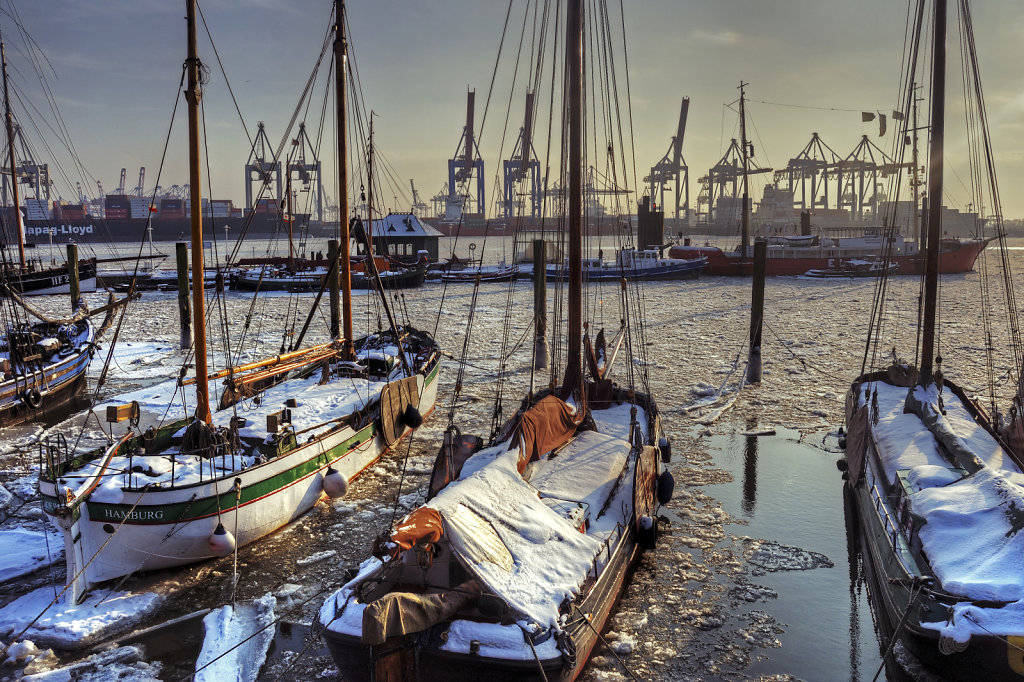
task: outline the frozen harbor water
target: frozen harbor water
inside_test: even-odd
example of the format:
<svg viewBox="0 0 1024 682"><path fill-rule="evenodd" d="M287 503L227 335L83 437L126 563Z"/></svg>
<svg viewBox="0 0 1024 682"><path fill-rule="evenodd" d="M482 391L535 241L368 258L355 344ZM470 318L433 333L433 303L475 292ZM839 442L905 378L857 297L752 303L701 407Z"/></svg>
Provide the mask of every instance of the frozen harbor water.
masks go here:
<svg viewBox="0 0 1024 682"><path fill-rule="evenodd" d="M773 278L768 281L763 383L733 395L745 355L750 296L748 279L718 278L646 286L652 379L673 445L676 491L657 550L644 557L611 624L607 647L598 652L584 676L589 680L629 679L625 666L640 679L872 679L882 660L855 538L847 535L835 429L842 423L844 393L859 370L873 282ZM274 617L287 624L264 667L263 678L337 679L332 661L306 628L325 595L340 586L367 553L374 537L421 500L444 425L456 367L449 361L442 369L437 415L372 472L353 482L345 499L321 503L301 521L238 553L237 581L232 558L128 580L116 590L166 595L154 612L132 627L145 627L238 600L251 602L269 593L275 598ZM143 296L147 314L133 317L124 333L133 345L118 348L101 399L146 387L174 373L178 361L175 295L156 292ZM500 338L479 331L501 328L508 285L491 283L481 287L473 356L458 413L489 424L493 377L501 349ZM42 535L41 513L31 485L37 441L49 431L36 425L7 432L0 450L0 481L13 495L0 531ZM959 301L944 313L946 367L964 386L982 387L983 369L966 361L984 346L973 334L979 275L973 273L944 279L944 292ZM471 298L471 286L429 284L403 294L413 324L433 331L435 310L444 294L446 313L435 331L442 348L454 355L462 346L462 326ZM63 580L63 563L52 540L23 554L40 564L22 566L28 573L0 584L0 607L45 587ZM194 672L202 636L174 654L123 646L124 667L175 680ZM523 391L530 359L528 349L512 357L514 396ZM705 425L713 406L690 410L686 407L711 399L724 384L723 397L736 403ZM588 313L596 326L617 327L615 305ZM100 424L93 418L85 427L83 442L102 442ZM241 315L250 302L246 295L229 293L228 308ZM266 321L261 332L270 349L280 342L274 321ZM914 278L894 282L894 299L918 286ZM284 319L286 305L266 307L266 314ZM377 320L357 313L357 333ZM523 326L531 310L527 302L515 309ZM56 644L44 637L34 643L41 651ZM61 655L61 665L81 657Z"/></svg>

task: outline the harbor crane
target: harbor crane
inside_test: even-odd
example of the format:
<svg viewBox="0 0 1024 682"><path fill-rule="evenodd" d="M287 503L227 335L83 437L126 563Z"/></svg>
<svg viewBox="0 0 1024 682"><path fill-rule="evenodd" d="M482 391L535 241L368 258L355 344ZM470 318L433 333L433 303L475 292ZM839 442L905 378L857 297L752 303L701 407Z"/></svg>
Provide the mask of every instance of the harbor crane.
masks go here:
<svg viewBox="0 0 1024 682"><path fill-rule="evenodd" d="M270 185L274 183L274 197L277 206L281 207L282 193L282 165L280 161L274 161L273 148L265 131L264 124L261 120L258 124L258 130L249 159L245 167L245 196L246 208L250 210L255 208L253 200L253 184L258 183L259 190L258 198L267 198Z"/></svg>
<svg viewBox="0 0 1024 682"><path fill-rule="evenodd" d="M718 222L731 220L743 210L740 204L741 184L743 177L773 172L771 168L761 168L750 158L752 146L748 147L746 170L744 170L744 151L737 139L733 138L728 149L721 159L711 168L706 176L700 178L701 190L698 196L698 216L704 215L709 222ZM726 207L726 203L733 203L733 207ZM702 213L701 206L706 206L706 211ZM720 199L733 200L724 202ZM720 215L725 210L727 215Z"/></svg>
<svg viewBox="0 0 1024 682"><path fill-rule="evenodd" d="M120 179L119 184L117 188L114 193L116 195L125 195L126 177L126 168L123 167L120 172Z"/></svg>
<svg viewBox="0 0 1024 682"><path fill-rule="evenodd" d="M504 218L510 219L517 215L523 215L525 207L521 201L517 201L517 197L524 197L529 200L529 217L540 218L543 195L541 183L540 165L532 144L532 126L534 106L534 93L527 92L524 123L509 159L503 161L504 194L502 204ZM518 191L524 183L526 185L522 192Z"/></svg>
<svg viewBox="0 0 1024 682"><path fill-rule="evenodd" d="M429 205L422 201L419 194L414 185L414 180L410 178L410 186L413 200L411 208L411 212L416 214L423 215L429 209Z"/></svg>
<svg viewBox="0 0 1024 682"><path fill-rule="evenodd" d="M299 186L299 191L306 193L312 192L312 200L315 204L317 220L322 222L324 213L324 204L323 187L321 173L322 168L321 163L316 154L315 147L309 138L304 123L300 123L297 137L292 142L292 153L288 163L288 182L292 187Z"/></svg>
<svg viewBox="0 0 1024 682"><path fill-rule="evenodd" d="M485 208L485 191L484 164L479 151L474 134L474 122L475 90L469 90L467 96L467 121L453 157L448 160L448 193L444 218L451 221L458 221L464 212L482 214ZM475 194L470 190L475 186Z"/></svg>
<svg viewBox="0 0 1024 682"><path fill-rule="evenodd" d="M657 198L657 205L664 211L666 190L674 182L674 204L673 215L676 226L680 225L680 214L682 213L684 224L689 225L690 211L690 196L688 167L682 154L682 145L688 113L689 97L682 97L677 133L672 139L669 148L662 159L652 166L649 175L643 179L649 186L649 193L652 199Z"/></svg>
<svg viewBox="0 0 1024 682"><path fill-rule="evenodd" d="M37 200L49 202L51 182L48 170L48 164L40 164L36 163L26 142L20 125L14 125L14 145L17 152L16 156L20 159L15 172L18 184L31 187ZM5 174L3 183L4 191L9 192L7 176Z"/></svg>
<svg viewBox="0 0 1024 682"><path fill-rule="evenodd" d="M135 196L140 197L144 196L144 188L145 170L144 166L140 168L138 180L138 185L133 189L132 194Z"/></svg>

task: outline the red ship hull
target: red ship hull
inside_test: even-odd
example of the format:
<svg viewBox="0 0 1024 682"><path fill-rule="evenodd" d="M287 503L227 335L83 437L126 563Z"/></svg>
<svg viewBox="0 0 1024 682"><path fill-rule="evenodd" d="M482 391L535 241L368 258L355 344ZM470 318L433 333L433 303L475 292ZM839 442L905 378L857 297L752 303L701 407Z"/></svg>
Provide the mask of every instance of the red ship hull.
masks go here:
<svg viewBox="0 0 1024 682"><path fill-rule="evenodd" d="M774 276L804 275L810 269L824 269L829 267L830 262L844 257L840 249L805 248L787 248L779 250L779 255L775 255L770 248L766 266L766 274ZM690 259L702 256L709 260L702 275L739 276L749 276L754 268L752 258L742 258L738 251L726 252L717 247L707 246L688 246L676 245L669 250L669 257ZM940 246L939 269L940 274L953 274L971 272L979 255L992 239L943 239ZM924 253L918 253L913 255L897 255L892 258L899 265L894 274L907 275L918 275L924 273ZM806 255L798 251L807 251Z"/></svg>

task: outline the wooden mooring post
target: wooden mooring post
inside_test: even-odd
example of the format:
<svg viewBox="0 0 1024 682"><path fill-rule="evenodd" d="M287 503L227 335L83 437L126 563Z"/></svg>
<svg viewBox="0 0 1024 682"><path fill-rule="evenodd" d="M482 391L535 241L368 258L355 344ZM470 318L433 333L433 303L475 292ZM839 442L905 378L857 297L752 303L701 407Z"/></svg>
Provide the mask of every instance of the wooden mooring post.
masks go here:
<svg viewBox="0 0 1024 682"><path fill-rule="evenodd" d="M78 250L76 244L70 243L66 246L67 260L66 264L69 280L69 288L72 312L76 309L78 301L81 295L79 271Z"/></svg>
<svg viewBox="0 0 1024 682"><path fill-rule="evenodd" d="M534 346L534 369L542 369L547 367L549 362L549 348L546 339L547 316L546 311L546 242L542 239L535 239L533 243L533 268L535 341Z"/></svg>
<svg viewBox="0 0 1024 682"><path fill-rule="evenodd" d="M177 277L178 289L178 302L180 325L180 348L185 349L190 348L193 340L191 327L190 288L189 280L188 247L185 242L177 242L176 247Z"/></svg>
<svg viewBox="0 0 1024 682"><path fill-rule="evenodd" d="M762 378L762 333L764 310L764 294L766 274L766 266L767 244L765 240L760 240L755 243L754 254L754 267L752 287L752 296L749 352L747 370L747 383L759 383Z"/></svg>

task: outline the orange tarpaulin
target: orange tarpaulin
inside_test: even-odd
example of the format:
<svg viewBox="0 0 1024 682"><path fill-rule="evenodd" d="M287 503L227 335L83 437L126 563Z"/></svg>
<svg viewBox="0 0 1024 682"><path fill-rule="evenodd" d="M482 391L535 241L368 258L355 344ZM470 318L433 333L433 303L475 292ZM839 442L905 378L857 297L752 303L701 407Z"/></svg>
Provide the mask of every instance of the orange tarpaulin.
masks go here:
<svg viewBox="0 0 1024 682"><path fill-rule="evenodd" d="M518 465L521 474L529 462L539 459L541 455L562 445L573 435L582 418L574 415L569 405L555 396L548 395L523 414L519 428L520 432L522 452Z"/></svg>
<svg viewBox="0 0 1024 682"><path fill-rule="evenodd" d="M437 510L429 507L420 507L409 514L402 520L392 533L389 540L397 545L400 550L407 550L417 544L430 545L438 541L443 536L443 529L441 516Z"/></svg>

